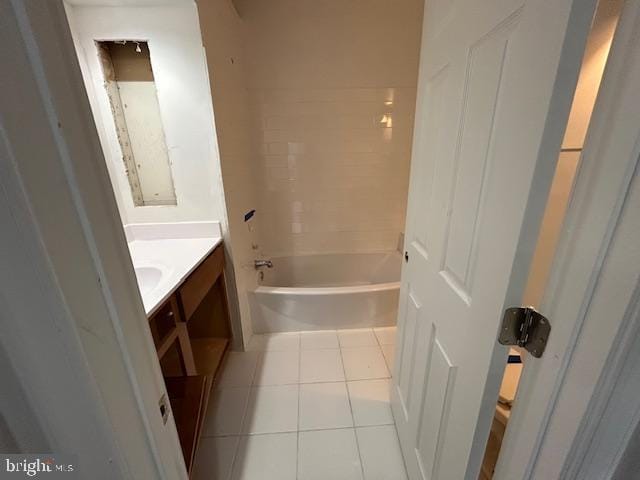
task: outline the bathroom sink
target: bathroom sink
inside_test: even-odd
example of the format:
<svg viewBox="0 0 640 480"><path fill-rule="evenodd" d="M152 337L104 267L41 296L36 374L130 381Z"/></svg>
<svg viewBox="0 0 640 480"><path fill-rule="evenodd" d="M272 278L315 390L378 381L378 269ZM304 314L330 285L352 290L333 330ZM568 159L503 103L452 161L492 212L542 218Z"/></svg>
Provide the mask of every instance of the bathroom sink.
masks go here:
<svg viewBox="0 0 640 480"><path fill-rule="evenodd" d="M153 266L139 266L134 268L139 288L142 296L156 288L162 279L163 273L161 269Z"/></svg>

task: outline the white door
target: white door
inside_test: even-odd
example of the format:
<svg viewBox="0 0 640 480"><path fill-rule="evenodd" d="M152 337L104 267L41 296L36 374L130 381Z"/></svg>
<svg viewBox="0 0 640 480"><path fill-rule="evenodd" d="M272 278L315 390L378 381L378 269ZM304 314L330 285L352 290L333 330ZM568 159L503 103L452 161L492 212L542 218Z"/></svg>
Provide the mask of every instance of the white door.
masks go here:
<svg viewBox="0 0 640 480"><path fill-rule="evenodd" d="M476 480L492 416L507 349L495 343L504 307L519 304L538 227L554 171L595 1L549 0L427 0L425 10L405 247L408 259L403 268L399 315L398 346L392 389L392 406L410 479Z"/></svg>

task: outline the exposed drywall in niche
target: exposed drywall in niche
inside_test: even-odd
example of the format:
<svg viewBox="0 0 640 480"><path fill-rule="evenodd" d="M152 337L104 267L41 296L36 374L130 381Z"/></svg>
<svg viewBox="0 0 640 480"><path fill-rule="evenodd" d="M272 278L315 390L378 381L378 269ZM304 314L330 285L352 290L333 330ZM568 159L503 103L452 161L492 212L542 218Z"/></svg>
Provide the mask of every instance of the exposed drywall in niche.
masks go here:
<svg viewBox="0 0 640 480"><path fill-rule="evenodd" d="M156 90L147 41L103 41L96 44L104 76L105 86L111 108L114 123L131 192L133 202L135 206L163 205L176 205L176 197L163 127L161 120Z"/></svg>

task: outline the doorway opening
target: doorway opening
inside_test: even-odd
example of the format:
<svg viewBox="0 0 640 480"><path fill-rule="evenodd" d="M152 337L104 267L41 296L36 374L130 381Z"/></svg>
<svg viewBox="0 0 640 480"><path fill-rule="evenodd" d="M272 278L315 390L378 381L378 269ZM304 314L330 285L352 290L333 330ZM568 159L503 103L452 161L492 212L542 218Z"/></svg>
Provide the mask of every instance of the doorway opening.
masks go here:
<svg viewBox="0 0 640 480"><path fill-rule="evenodd" d="M623 6L623 0L599 0L588 37L580 72L566 129L547 203L530 268L526 287L521 304L539 309L547 283L563 222L570 198L589 124L603 75L611 44ZM510 349L491 428L480 473L479 480L492 480L513 406L517 399L517 391L524 364L529 358L528 352L524 349L517 347Z"/></svg>

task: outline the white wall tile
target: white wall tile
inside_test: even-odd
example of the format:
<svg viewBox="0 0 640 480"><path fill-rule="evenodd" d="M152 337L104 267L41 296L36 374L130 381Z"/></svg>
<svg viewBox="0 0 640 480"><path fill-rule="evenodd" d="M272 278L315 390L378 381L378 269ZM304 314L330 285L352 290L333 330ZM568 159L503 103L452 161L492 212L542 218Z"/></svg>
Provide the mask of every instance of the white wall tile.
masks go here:
<svg viewBox="0 0 640 480"><path fill-rule="evenodd" d="M392 3L376 0L365 7L346 2L336 4L329 13L313 1L275 0L266 5L262 2L247 3L244 13L250 110L253 116L255 151L263 153L259 159L263 181L258 184L262 210L261 242L267 254L276 255L394 250L404 225L415 98L422 5L420 0ZM304 204L304 217L293 217L292 204ZM337 210L331 205L337 193L346 200ZM345 42L341 35L369 39L364 42ZM296 23L287 20L292 8L296 10ZM390 196L396 200L380 202L380 198ZM385 115L392 123L380 122ZM332 32L330 36L319 32Z"/></svg>

